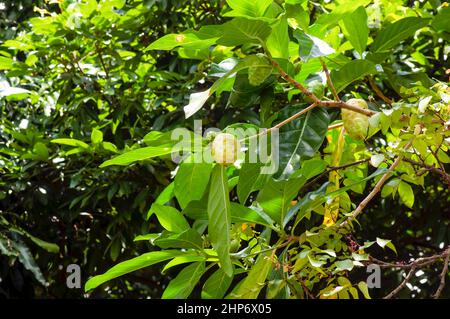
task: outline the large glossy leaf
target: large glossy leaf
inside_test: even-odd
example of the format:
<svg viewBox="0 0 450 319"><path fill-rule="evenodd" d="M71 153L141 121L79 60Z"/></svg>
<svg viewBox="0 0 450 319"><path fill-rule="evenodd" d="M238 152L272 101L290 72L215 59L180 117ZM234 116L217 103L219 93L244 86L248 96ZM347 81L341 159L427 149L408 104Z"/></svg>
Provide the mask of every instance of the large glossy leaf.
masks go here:
<svg viewBox="0 0 450 319"><path fill-rule="evenodd" d="M224 272L231 276L233 272L233 268L230 256L230 240L231 216L227 180L225 167L221 165L216 165L213 169L211 179L210 189L207 208L208 216L208 233L213 247L217 252L220 263L220 265Z"/></svg>
<svg viewBox="0 0 450 319"><path fill-rule="evenodd" d="M221 26L203 26L199 31L191 30L186 30L185 32L177 34L169 34L162 37L150 44L147 48L147 50L171 50L179 46L184 47L196 48L203 47L208 47L214 44L219 37L222 33Z"/></svg>
<svg viewBox="0 0 450 319"><path fill-rule="evenodd" d="M166 147L154 147L148 146L150 147L146 147L137 149L129 151L104 162L99 167L105 167L113 165L125 166L131 164L131 163L156 157L170 154L176 150L172 147L164 146Z"/></svg>
<svg viewBox="0 0 450 319"><path fill-rule="evenodd" d="M284 179L290 176L296 170L300 167L302 160L313 157L322 144L328 128L329 120L329 116L326 110L322 108L316 108L282 127L279 133L279 172L278 177ZM281 113L281 119L285 119L300 111L305 106L295 105L283 109Z"/></svg>
<svg viewBox="0 0 450 319"><path fill-rule="evenodd" d="M259 255L254 265L251 269L248 274L236 287L227 297L233 299L256 299L264 285L268 274L272 267L272 262L266 258L269 254L268 252Z"/></svg>
<svg viewBox="0 0 450 319"><path fill-rule="evenodd" d="M272 0L227 0L228 5L234 10L225 14L225 16L236 16L259 17L263 16L268 7L272 2Z"/></svg>
<svg viewBox="0 0 450 319"><path fill-rule="evenodd" d="M142 255L126 261L120 263L116 265L103 274L93 277L86 282L85 287L85 291L89 291L110 280L131 272L135 271L139 269L147 267L152 265L175 257L184 254L177 250L166 250L164 251L158 251L146 253Z"/></svg>
<svg viewBox="0 0 450 319"><path fill-rule="evenodd" d="M228 289L232 283L233 277L226 274L222 269L219 269L211 275L206 281L203 287L201 294L201 299L222 299Z"/></svg>
<svg viewBox="0 0 450 319"><path fill-rule="evenodd" d="M273 58L289 59L289 41L288 24L286 18L282 18L272 27L272 31L267 40L267 48Z"/></svg>
<svg viewBox="0 0 450 319"><path fill-rule="evenodd" d="M169 269L171 268L182 264L196 262L201 261L205 261L207 257L198 254L197 252L193 251L189 251L184 255L176 257L169 261L164 267L161 272L163 274Z"/></svg>
<svg viewBox="0 0 450 319"><path fill-rule="evenodd" d="M196 262L186 267L178 273L178 274L169 284L162 295L162 299L186 299L192 292L198 282L205 271L205 262Z"/></svg>
<svg viewBox="0 0 450 319"><path fill-rule="evenodd" d="M329 55L335 52L335 51L332 47L322 40L314 36L305 33L305 32L298 30L294 31L294 36L297 40L299 44L299 54L303 61L306 62L312 58L320 57Z"/></svg>
<svg viewBox="0 0 450 319"><path fill-rule="evenodd" d="M182 232L174 234L172 233L164 234L154 240L153 244L159 247L164 249L171 248L176 248L193 249L202 250L202 240L200 236L196 230L188 229Z"/></svg>
<svg viewBox="0 0 450 319"><path fill-rule="evenodd" d="M149 218L153 213L157 215L158 220L163 227L170 232L179 233L183 232L189 229L190 227L188 223L184 217L176 208L168 206L164 206L156 203L154 203L149 211L147 218Z"/></svg>
<svg viewBox="0 0 450 319"><path fill-rule="evenodd" d="M371 47L371 51L376 52L388 50L398 44L403 40L411 36L419 29L427 25L430 19L425 19L418 17L408 17L397 21L389 25L381 30L376 37Z"/></svg>
<svg viewBox="0 0 450 319"><path fill-rule="evenodd" d="M378 73L375 64L370 61L366 60L353 60L346 64L340 68L332 71L331 74L331 78L335 87L337 92L341 91L353 82L362 78L368 75L374 74Z"/></svg>
<svg viewBox="0 0 450 319"><path fill-rule="evenodd" d="M260 189L270 180L271 176L270 174L262 174L262 169L264 165L260 162L254 163L250 163L249 158L249 153L253 150L249 150L246 155L246 161L242 165L241 169L239 172L239 181L237 187L237 192L239 200L244 205L250 193Z"/></svg>
<svg viewBox="0 0 450 319"><path fill-rule="evenodd" d="M219 38L217 42L222 45L227 46L236 46L250 43L263 45L270 34L271 33L271 29L267 22L259 20L252 20L244 18L236 18L231 21L224 24L224 32L221 38Z"/></svg>
<svg viewBox="0 0 450 319"><path fill-rule="evenodd" d="M256 209L251 207L247 207L237 203L231 202L230 204L231 218L231 222L236 223L254 223L267 226L269 227L273 225L274 221L270 219L270 217L262 214ZM191 202L183 211L184 214L190 218L196 220L208 220L207 206L204 202L200 200Z"/></svg>
<svg viewBox="0 0 450 319"><path fill-rule="evenodd" d="M361 54L365 50L367 43L369 31L367 20L367 14L365 9L362 5L353 12L344 16L342 20L341 27L345 36L350 42L357 52Z"/></svg>
<svg viewBox="0 0 450 319"><path fill-rule="evenodd" d="M33 275L37 281L43 285L46 285L46 281L41 271L29 249L21 240L8 240L7 245L15 251L21 264L23 265L25 269L29 270Z"/></svg>
<svg viewBox="0 0 450 319"><path fill-rule="evenodd" d="M249 195L253 192L262 188L270 179L271 175L263 169L266 165L259 160L261 160L260 155L258 148L254 147L250 147L245 155L245 160L239 172L239 181L237 187L237 193L239 200L244 205ZM268 162L269 158L269 154L265 154L267 158L263 160Z"/></svg>
<svg viewBox="0 0 450 319"><path fill-rule="evenodd" d="M287 180L279 180L281 181L272 180L260 191L256 200L267 214L281 226L288 211L291 206L291 202L296 196L307 179L301 177L299 178L294 178Z"/></svg>
<svg viewBox="0 0 450 319"><path fill-rule="evenodd" d="M431 25L435 30L439 31L443 31L450 32L450 22L449 24L450 18L450 7L443 7L439 12L433 19L431 23Z"/></svg>
<svg viewBox="0 0 450 319"><path fill-rule="evenodd" d="M175 195L182 209L185 208L190 201L201 199L208 185L213 165L209 163L189 163L185 162L180 165L174 181L174 189Z"/></svg>

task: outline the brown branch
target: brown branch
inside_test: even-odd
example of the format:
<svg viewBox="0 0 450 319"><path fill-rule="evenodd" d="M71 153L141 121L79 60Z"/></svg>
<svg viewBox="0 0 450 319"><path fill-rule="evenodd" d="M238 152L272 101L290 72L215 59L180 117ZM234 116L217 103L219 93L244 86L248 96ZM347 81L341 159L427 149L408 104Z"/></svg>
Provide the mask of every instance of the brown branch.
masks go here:
<svg viewBox="0 0 450 319"><path fill-rule="evenodd" d="M329 101L319 100L318 103L321 106L330 107L334 107L346 109L363 114L367 116L371 116L377 113L378 112L368 109L359 108L359 107L348 104L342 101Z"/></svg>
<svg viewBox="0 0 450 319"><path fill-rule="evenodd" d="M396 159L385 174L380 179L372 190L368 195L368 196L363 199L357 207L348 218L339 225L340 227L345 226L355 219L363 210L374 197L380 192L382 187L386 181L390 178L393 173L395 169L400 163L402 159L402 155L396 158Z"/></svg>
<svg viewBox="0 0 450 319"><path fill-rule="evenodd" d="M270 129L271 130L279 129L280 128L290 122L304 114L308 112L317 106L317 104L315 101L314 103L304 109L293 115L287 119L279 123Z"/></svg>
<svg viewBox="0 0 450 319"><path fill-rule="evenodd" d="M441 175L441 176L447 185L448 184L450 187L450 174L447 173L441 169L438 168L434 166L412 160L408 158L404 158L403 161L410 163L414 165L423 167L426 171L430 171L438 174Z"/></svg>
<svg viewBox="0 0 450 319"><path fill-rule="evenodd" d="M445 286L446 277L450 260L450 246L449 246L446 251L446 258L445 258L443 267L442 271L440 275L440 283L438 288L433 296L434 299L439 299L440 295L441 295L443 290Z"/></svg>
<svg viewBox="0 0 450 319"><path fill-rule="evenodd" d="M335 101L321 100L301 84L294 79L286 73L276 61L272 60L272 64L278 71L283 79L284 79L298 89L305 95L312 99L318 106L331 107L343 108L347 109L363 114L367 116L371 116L377 113L377 112L367 109L360 108L356 106L350 105L342 101Z"/></svg>
<svg viewBox="0 0 450 319"><path fill-rule="evenodd" d="M292 121L304 114L317 107L317 103L314 102L314 103L303 109L298 112L290 117L286 119L274 126L268 129L266 129L259 133L249 137L241 139L240 142L244 141L248 139L256 138L263 135L268 134L277 129L278 129Z"/></svg>
<svg viewBox="0 0 450 319"><path fill-rule="evenodd" d="M330 76L330 73L323 59L320 59L324 73L325 73L328 85L336 101L341 101L335 88Z"/></svg>
<svg viewBox="0 0 450 319"><path fill-rule="evenodd" d="M382 261L374 257L369 256L369 261L365 264L375 264L383 268L392 268L409 269L408 274L399 286L386 296L385 295L384 299L389 299L393 297L399 293L405 286L410 280L412 275L417 269L425 267L442 261L443 258L445 258L443 267L442 271L440 275L440 284L437 290L433 296L436 300L441 294L445 286L445 276L447 275L450 258L450 245L449 247L439 254L431 255L433 256L419 258L409 263L401 262L388 262Z"/></svg>
<svg viewBox="0 0 450 319"><path fill-rule="evenodd" d="M368 80L369 84L372 89L377 95L379 97L386 103L390 105L394 102L383 94L383 93L377 85L374 80L370 75L368 78Z"/></svg>
<svg viewBox="0 0 450 319"><path fill-rule="evenodd" d="M392 292L385 296L383 299L390 299L396 295L404 288L411 278L415 271L415 267L413 265L405 278L399 286L395 288Z"/></svg>
<svg viewBox="0 0 450 319"><path fill-rule="evenodd" d="M341 123L331 124L333 125L328 126L328 130L332 130L333 129L342 127L344 125L342 121Z"/></svg>

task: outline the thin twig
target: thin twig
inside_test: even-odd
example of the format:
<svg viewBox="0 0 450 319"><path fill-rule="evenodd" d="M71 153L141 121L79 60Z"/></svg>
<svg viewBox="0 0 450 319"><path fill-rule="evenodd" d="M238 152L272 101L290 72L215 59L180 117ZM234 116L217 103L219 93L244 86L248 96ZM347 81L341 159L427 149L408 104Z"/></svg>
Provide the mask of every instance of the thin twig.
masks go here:
<svg viewBox="0 0 450 319"><path fill-rule="evenodd" d="M286 73L276 61L272 60L272 64L278 71L283 79L284 79L298 89L305 95L312 99L317 105L327 107L334 107L347 109L363 114L367 116L371 116L378 113L374 111L369 109L364 109L356 106L350 105L342 101L335 101L321 100L310 91Z"/></svg>
<svg viewBox="0 0 450 319"><path fill-rule="evenodd" d="M445 258L443 267L442 271L440 275L440 283L438 288L433 296L434 299L439 299L440 295L441 295L443 290L445 286L446 276L447 276L448 268L450 260L450 246L449 246L446 251L446 258Z"/></svg>
<svg viewBox="0 0 450 319"><path fill-rule="evenodd" d="M368 196L363 199L357 207L348 218L339 225L341 227L345 226L355 219L363 210L372 199L380 192L382 187L386 181L390 178L393 173L395 169L400 163L402 159L402 155L396 158L396 159L385 174L380 179L372 190L368 195Z"/></svg>
<svg viewBox="0 0 450 319"><path fill-rule="evenodd" d="M330 73L323 59L320 59L324 73L325 73L328 85L336 101L341 101L335 88L330 76Z"/></svg>
<svg viewBox="0 0 450 319"><path fill-rule="evenodd" d="M405 278L399 286L395 288L392 292L385 296L383 299L390 299L396 295L404 288L411 278L415 271L415 267L412 267Z"/></svg>
<svg viewBox="0 0 450 319"><path fill-rule="evenodd" d="M266 129L259 133L255 135L245 138L241 139L240 142L261 136L266 134L270 134L273 131L278 129L292 121L299 117L308 112L314 108L317 107L317 103L314 103L301 110L295 114L279 123L276 125L268 129Z"/></svg>
<svg viewBox="0 0 450 319"><path fill-rule="evenodd" d="M332 130L333 129L342 127L344 125L342 121L341 123L331 124L333 125L328 126L328 130Z"/></svg>
<svg viewBox="0 0 450 319"><path fill-rule="evenodd" d="M450 188L450 174L449 174L444 171L443 170L431 165L429 165L412 160L408 158L404 158L403 161L408 162L414 165L423 167L426 171L430 171L438 174L442 177L446 184L448 184Z"/></svg>
<svg viewBox="0 0 450 319"><path fill-rule="evenodd" d="M379 97L386 103L390 105L394 102L393 101L384 95L373 79L373 78L369 76L368 79L369 84L372 89L377 95Z"/></svg>

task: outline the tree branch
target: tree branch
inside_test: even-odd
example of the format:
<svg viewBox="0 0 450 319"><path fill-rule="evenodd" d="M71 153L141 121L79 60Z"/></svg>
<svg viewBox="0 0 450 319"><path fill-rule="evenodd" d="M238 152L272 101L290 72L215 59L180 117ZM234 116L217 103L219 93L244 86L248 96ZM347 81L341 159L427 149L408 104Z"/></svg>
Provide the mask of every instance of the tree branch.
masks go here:
<svg viewBox="0 0 450 319"><path fill-rule="evenodd" d="M318 106L331 107L343 108L347 109L363 114L367 116L371 116L378 113L369 109L365 109L350 105L340 100L336 101L321 100L301 84L294 79L286 73L276 61L272 60L272 64L278 71L283 79L284 79L298 89L305 95L312 99Z"/></svg>
<svg viewBox="0 0 450 319"><path fill-rule="evenodd" d="M411 278L415 271L415 267L413 265L405 278L399 286L395 288L392 292L385 296L383 299L390 299L396 295L404 288Z"/></svg>
<svg viewBox="0 0 450 319"><path fill-rule="evenodd" d="M377 95L379 97L386 103L390 105L394 102L383 94L383 93L377 85L374 80L370 75L368 78L368 80L369 84L372 89Z"/></svg>
<svg viewBox="0 0 450 319"><path fill-rule="evenodd" d="M341 101L335 88L330 76L330 73L325 63L321 57L320 61L322 65L323 70L326 76L328 85L336 101Z"/></svg>
<svg viewBox="0 0 450 319"><path fill-rule="evenodd" d="M440 275L440 283L438 288L433 296L434 299L439 299L440 296L445 286L446 277L450 260L450 245L445 252L446 256L441 274Z"/></svg>

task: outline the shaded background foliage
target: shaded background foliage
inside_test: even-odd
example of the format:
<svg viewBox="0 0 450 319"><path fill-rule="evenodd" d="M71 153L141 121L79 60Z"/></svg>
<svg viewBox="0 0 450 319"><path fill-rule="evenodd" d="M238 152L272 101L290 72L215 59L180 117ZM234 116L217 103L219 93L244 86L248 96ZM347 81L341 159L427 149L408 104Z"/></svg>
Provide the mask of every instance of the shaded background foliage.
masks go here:
<svg viewBox="0 0 450 319"><path fill-rule="evenodd" d="M225 1L116 0L103 2L85 1L83 17L78 16L69 9L76 1L0 1L4 6L0 12L0 110L0 292L3 297L43 297L48 298L81 297L82 291L66 289L66 266L73 263L82 266L83 281L91 274L103 272L120 260L128 259L143 251L153 249L149 244L132 242L135 235L158 231L158 226L144 220L150 205L163 188L169 184L175 164L168 160L154 160L124 168L100 169L99 165L121 149L127 149L142 139L150 130L167 130L177 127L192 126L192 120L185 120L182 108L186 103L193 88L199 90L210 86L214 79L205 78L204 70L221 61L221 55L186 50L170 51L148 51L146 46L164 35L206 25L223 23L220 12L227 9ZM428 176L426 196L416 191L414 208L406 212L396 199L385 198L379 202L373 201L362 220L361 238L394 238L400 260L436 252L442 242L450 242L449 188L441 181ZM433 78L447 82L448 52L449 30L444 28L441 32L425 31L418 37L409 38L394 48L383 64L384 73L375 79L385 94L394 100L405 96L405 88L414 87L417 80L430 87ZM233 92L223 94L213 102L218 107L201 110L205 125L222 128L237 121L267 126L260 114L260 106L269 101L274 113L287 104L286 94L275 88L274 79L269 79L257 89L250 90L245 78L236 80ZM105 290L96 290L91 297L159 297L171 274L161 275L158 268L149 268L126 276L125 280L115 281ZM394 10L388 6L410 5L434 15L440 1L427 1L412 4L407 1L383 1L384 10ZM325 2L308 3L308 19L311 24L326 12ZM401 279L396 272L385 272L382 285L395 287ZM347 89L367 96L372 94L366 86L355 85ZM419 296L429 296L437 283L432 281L422 291L412 293ZM242 46L242 54L252 53L253 46ZM71 137L72 142L55 143L50 141ZM17 86L27 91L11 92ZM450 296L448 286L442 296ZM339 112L330 112L335 118Z"/></svg>

